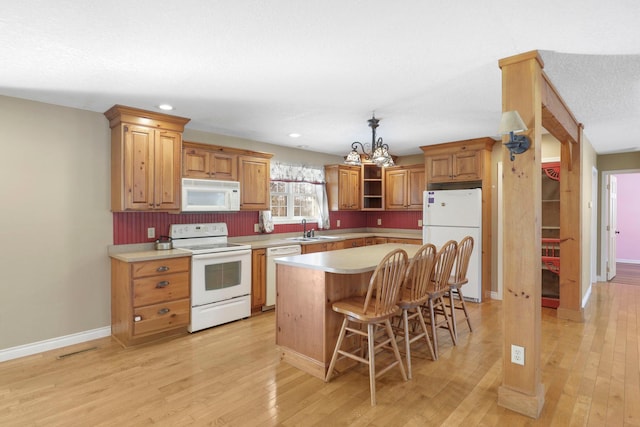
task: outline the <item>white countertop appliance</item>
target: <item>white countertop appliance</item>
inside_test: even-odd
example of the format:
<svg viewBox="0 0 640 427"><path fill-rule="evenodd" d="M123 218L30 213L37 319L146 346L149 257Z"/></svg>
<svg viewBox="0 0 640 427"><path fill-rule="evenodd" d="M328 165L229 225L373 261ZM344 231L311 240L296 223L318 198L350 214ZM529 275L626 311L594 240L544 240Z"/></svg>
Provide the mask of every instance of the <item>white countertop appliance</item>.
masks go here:
<svg viewBox="0 0 640 427"><path fill-rule="evenodd" d="M464 298L476 302L481 302L482 292L482 194L480 188L467 189L428 191L424 191L423 222L423 243L433 243L439 251L443 244L450 240L454 240L458 242L468 235L474 238L474 246L467 273L469 282L463 287Z"/></svg>
<svg viewBox="0 0 640 427"><path fill-rule="evenodd" d="M174 247L192 252L191 271L191 319L189 331L193 332L236 320L249 317L251 312L251 248L247 245L227 243L228 230L225 223L206 223L202 224L170 224L170 235Z"/></svg>

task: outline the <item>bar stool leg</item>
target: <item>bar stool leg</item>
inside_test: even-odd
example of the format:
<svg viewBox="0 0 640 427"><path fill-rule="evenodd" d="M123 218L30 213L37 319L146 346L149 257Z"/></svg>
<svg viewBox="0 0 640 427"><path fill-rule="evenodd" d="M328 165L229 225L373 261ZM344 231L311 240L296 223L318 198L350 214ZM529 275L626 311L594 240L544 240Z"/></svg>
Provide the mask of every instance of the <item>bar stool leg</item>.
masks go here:
<svg viewBox="0 0 640 427"><path fill-rule="evenodd" d="M374 340L375 326L373 323L368 323L368 332L369 372L370 385L371 401L371 405L374 406L376 405L376 395L375 377L376 379L375 370L375 344Z"/></svg>

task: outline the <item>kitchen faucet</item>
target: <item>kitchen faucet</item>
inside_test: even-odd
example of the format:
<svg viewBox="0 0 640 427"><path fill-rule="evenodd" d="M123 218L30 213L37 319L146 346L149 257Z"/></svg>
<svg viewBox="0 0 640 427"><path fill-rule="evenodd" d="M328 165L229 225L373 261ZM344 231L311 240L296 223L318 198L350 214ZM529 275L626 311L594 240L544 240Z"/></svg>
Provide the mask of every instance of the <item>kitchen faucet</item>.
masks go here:
<svg viewBox="0 0 640 427"><path fill-rule="evenodd" d="M306 219L302 219L303 233L303 238L307 237L306 232L306 221L307 223Z"/></svg>

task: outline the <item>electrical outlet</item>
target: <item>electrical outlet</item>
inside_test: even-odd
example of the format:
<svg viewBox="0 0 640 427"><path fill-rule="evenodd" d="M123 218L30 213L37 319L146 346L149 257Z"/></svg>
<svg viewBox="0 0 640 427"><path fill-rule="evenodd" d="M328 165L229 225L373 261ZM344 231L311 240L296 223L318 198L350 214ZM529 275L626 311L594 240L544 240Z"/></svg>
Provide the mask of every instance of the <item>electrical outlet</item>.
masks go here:
<svg viewBox="0 0 640 427"><path fill-rule="evenodd" d="M422 227L423 225L423 220L420 220L419 218L418 223L418 227Z"/></svg>
<svg viewBox="0 0 640 427"><path fill-rule="evenodd" d="M258 223L259 224L254 224L254 232L259 233L261 231L260 228L260 224Z"/></svg>
<svg viewBox="0 0 640 427"><path fill-rule="evenodd" d="M336 227L340 227L341 222L338 218L338 220L336 220Z"/></svg>
<svg viewBox="0 0 640 427"><path fill-rule="evenodd" d="M377 225L381 225L382 223L382 221L379 217L377 220Z"/></svg>
<svg viewBox="0 0 640 427"><path fill-rule="evenodd" d="M518 364L524 366L525 362L525 348L521 346L513 345L511 345L511 362L515 364Z"/></svg>
<svg viewBox="0 0 640 427"><path fill-rule="evenodd" d="M147 230L147 236L150 240L151 239L155 238L155 228L153 227L149 227Z"/></svg>

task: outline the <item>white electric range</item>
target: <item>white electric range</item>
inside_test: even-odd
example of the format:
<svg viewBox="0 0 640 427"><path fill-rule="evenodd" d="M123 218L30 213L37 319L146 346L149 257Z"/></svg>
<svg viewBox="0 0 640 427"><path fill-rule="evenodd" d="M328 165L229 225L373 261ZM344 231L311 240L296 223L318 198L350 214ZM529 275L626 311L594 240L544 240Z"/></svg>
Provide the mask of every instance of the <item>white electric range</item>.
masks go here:
<svg viewBox="0 0 640 427"><path fill-rule="evenodd" d="M169 233L174 247L192 252L191 271L191 322L188 331L193 332L251 316L251 248L247 245L228 243L228 229L226 223L206 223L202 224L171 224Z"/></svg>

